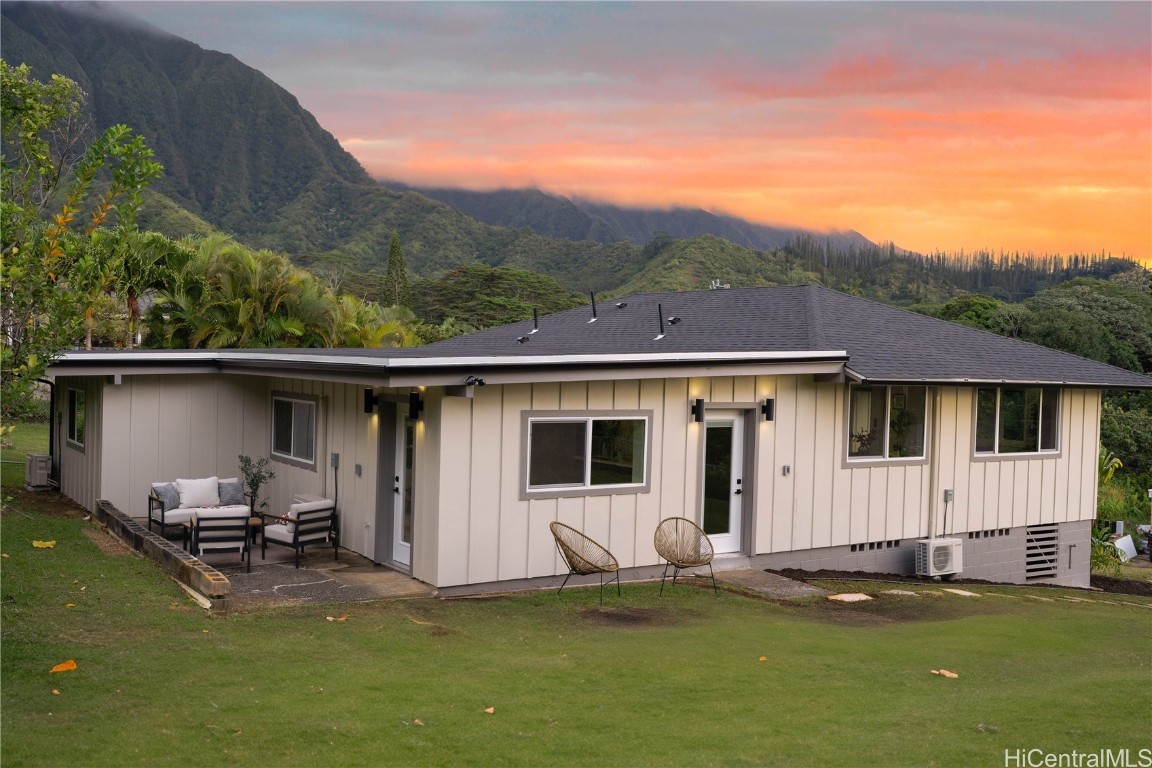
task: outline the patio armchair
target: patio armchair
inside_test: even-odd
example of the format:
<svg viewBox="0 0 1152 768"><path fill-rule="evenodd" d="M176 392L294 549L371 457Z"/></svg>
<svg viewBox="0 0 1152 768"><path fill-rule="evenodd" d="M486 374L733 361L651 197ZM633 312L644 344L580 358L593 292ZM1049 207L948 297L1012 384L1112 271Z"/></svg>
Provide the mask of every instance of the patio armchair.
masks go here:
<svg viewBox="0 0 1152 768"><path fill-rule="evenodd" d="M706 533L694 522L684 517L670 517L660 522L654 534L654 545L657 552L666 562L661 582L661 595L663 590L668 568L673 567L673 586L680 571L689 568L696 568L707 565L711 574L714 594L717 590L711 562L714 556L714 548Z"/></svg>
<svg viewBox="0 0 1152 768"><path fill-rule="evenodd" d="M565 524L558 522L550 522L549 527L555 539L557 547L570 571L557 591L559 595L572 574L583 575L600 574L600 603L603 604L604 573L616 574L608 583L615 579L620 596L619 564L615 557L605 548L579 531Z"/></svg>
<svg viewBox="0 0 1152 768"><path fill-rule="evenodd" d="M323 545L332 544L334 555L334 559L338 559L339 545L338 515L333 500L324 500L291 504L287 516L278 516L265 513L260 514L264 524L262 535L262 561L266 556L268 543L290 547L295 551L295 567L299 569L300 557L304 547L318 544Z"/></svg>
<svg viewBox="0 0 1152 768"><path fill-rule="evenodd" d="M235 549L240 552L242 562L247 560L247 571L251 573L251 550L250 519L247 511L226 516L216 515L205 516L194 513L188 523L191 537L191 553L199 557L207 550L226 550Z"/></svg>

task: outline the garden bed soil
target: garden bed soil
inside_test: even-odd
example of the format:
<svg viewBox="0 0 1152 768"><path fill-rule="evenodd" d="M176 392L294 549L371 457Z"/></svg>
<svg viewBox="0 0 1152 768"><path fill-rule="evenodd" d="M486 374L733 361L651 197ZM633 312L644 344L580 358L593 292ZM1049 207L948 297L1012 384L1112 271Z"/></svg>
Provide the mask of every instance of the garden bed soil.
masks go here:
<svg viewBox="0 0 1152 768"><path fill-rule="evenodd" d="M966 585L1001 586L1000 583L977 579L958 578L937 582L925 578L912 575L828 570L809 571L797 569L765 569L769 572L800 581L825 580L872 581L911 583L926 585ZM1152 582L1129 579L1124 579L1093 575L1091 579L1091 586L1104 592L1146 597L1152 597ZM1039 584L1030 584L1026 586L1047 587L1057 585Z"/></svg>

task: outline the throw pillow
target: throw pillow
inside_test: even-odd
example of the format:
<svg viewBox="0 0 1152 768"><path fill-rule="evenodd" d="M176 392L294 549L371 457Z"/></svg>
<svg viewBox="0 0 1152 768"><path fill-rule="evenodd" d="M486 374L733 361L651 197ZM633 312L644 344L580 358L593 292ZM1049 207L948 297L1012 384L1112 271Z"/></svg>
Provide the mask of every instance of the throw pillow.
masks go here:
<svg viewBox="0 0 1152 768"><path fill-rule="evenodd" d="M175 485L180 497L180 507L185 508L214 507L220 505L219 497L218 480L216 476L202 479L177 479Z"/></svg>
<svg viewBox="0 0 1152 768"><path fill-rule="evenodd" d="M173 483L153 483L151 486L155 495L161 500L164 512L167 512L180 506L180 495Z"/></svg>
<svg viewBox="0 0 1152 768"><path fill-rule="evenodd" d="M248 505L244 495L244 491L243 484L236 478L218 480L218 490L219 502L221 506L240 505Z"/></svg>

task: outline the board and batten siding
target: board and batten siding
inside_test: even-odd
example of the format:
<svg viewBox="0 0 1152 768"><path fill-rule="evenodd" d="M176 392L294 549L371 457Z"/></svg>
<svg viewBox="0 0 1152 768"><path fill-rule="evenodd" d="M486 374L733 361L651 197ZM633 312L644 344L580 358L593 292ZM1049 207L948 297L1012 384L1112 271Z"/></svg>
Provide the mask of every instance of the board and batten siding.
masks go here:
<svg viewBox="0 0 1152 768"><path fill-rule="evenodd" d="M413 553L426 559L422 579L441 587L566 574L567 569L556 550L547 525L555 519L573 526L610 549L623 567L658 565L651 538L660 519L672 516L698 517L702 427L691 420L690 401L701 397L711 410L731 405L745 410L754 450L744 458L746 485L750 485L750 555L926 537L931 517L937 535L1095 517L1095 463L1100 397L1095 390L1062 390L1060 452L1053 455L987 459L973 457L974 389L961 387L929 388L928 460L922 463L854 465L846 460L846 385L790 375L493 385L475 390L473 398L437 397L425 454L441 480L419 484L418 513L433 514L437 527ZM650 410L651 491L554 499L520 499L522 452L521 415L524 411ZM775 421L766 423L754 408L767 397L776 399ZM956 492L944 529L943 489Z"/></svg>
<svg viewBox="0 0 1152 768"><path fill-rule="evenodd" d="M106 418L102 406L104 380L90 377L58 377L55 382L55 411L53 415L54 422L56 451L58 455L60 491L89 511L95 510L96 499L100 498L101 466L103 458L101 447L101 436ZM85 393L85 431L83 448L76 447L67 441L68 419L68 390L76 390Z"/></svg>
<svg viewBox="0 0 1152 768"><path fill-rule="evenodd" d="M375 540L377 416L364 414L361 386L289 379L220 375L178 376L124 376L119 384L106 384L101 378L62 378L60 386L85 388L88 395L88 434L85 452L61 445L61 490L91 510L97 497L106 499L135 518L147 517L147 498L151 483L212 476L241 478L237 457L242 454L256 458L270 456L271 399L273 391L319 397L315 469L305 469L273 460L276 477L262 492L268 503L264 511L284 515L296 493L335 497L338 471L342 545L372 558ZM334 452L341 455L339 470L332 469L329 456ZM359 477L354 470L356 463L363 467ZM64 397L58 411L67 408Z"/></svg>

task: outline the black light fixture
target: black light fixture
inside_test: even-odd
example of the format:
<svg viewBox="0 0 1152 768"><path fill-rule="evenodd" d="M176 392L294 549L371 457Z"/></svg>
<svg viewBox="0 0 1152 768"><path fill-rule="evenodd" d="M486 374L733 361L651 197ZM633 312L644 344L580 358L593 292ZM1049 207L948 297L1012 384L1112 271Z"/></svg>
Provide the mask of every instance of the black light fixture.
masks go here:
<svg viewBox="0 0 1152 768"><path fill-rule="evenodd" d="M474 375L470 375L466 377L465 382L464 382L466 386L478 386L482 387L486 385L485 379L478 377Z"/></svg>
<svg viewBox="0 0 1152 768"><path fill-rule="evenodd" d="M419 392L412 392L409 394L408 413L408 419L413 420L419 420L420 414L424 409L424 403Z"/></svg>
<svg viewBox="0 0 1152 768"><path fill-rule="evenodd" d="M695 422L700 423L704 421L704 405L705 401L702 399L695 399L691 407L691 413Z"/></svg>
<svg viewBox="0 0 1152 768"><path fill-rule="evenodd" d="M372 389L369 388L364 390L363 395L363 409L365 414L373 414L377 402L377 398Z"/></svg>
<svg viewBox="0 0 1152 768"><path fill-rule="evenodd" d="M764 417L764 420L770 422L774 421L775 411L775 400L772 398L767 398L761 406L761 411Z"/></svg>

